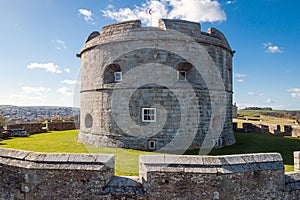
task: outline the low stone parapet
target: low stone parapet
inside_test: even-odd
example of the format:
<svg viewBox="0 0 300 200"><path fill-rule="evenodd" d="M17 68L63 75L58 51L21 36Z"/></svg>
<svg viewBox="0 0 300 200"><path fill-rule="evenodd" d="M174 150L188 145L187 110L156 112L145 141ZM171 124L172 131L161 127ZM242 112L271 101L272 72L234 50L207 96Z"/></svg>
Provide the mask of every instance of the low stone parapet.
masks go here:
<svg viewBox="0 0 300 200"><path fill-rule="evenodd" d="M79 198L88 199L96 196L97 192L101 192L103 187L108 184L114 175L114 155L82 154L54 154L40 153L8 149L0 149L0 199L75 199Z"/></svg>
<svg viewBox="0 0 300 200"><path fill-rule="evenodd" d="M135 199L143 200L154 199L245 199L284 199L288 200L299 199L300 193L300 152L295 152L295 172L284 173L284 167L281 155L277 153L268 153L233 155L224 156L148 155L140 156L140 177L122 177L114 176L114 156L97 154L70 154L42 153L0 148L0 199L22 199L26 200L39 199Z"/></svg>
<svg viewBox="0 0 300 200"><path fill-rule="evenodd" d="M270 153L266 154L252 154L225 156L140 156L140 177L143 181L144 186L150 199L171 199L175 198L200 199L246 199L256 199L267 198L274 199L278 198L278 191L283 191L285 187L284 165L280 154L276 153ZM157 187L161 191L165 192L157 192Z"/></svg>

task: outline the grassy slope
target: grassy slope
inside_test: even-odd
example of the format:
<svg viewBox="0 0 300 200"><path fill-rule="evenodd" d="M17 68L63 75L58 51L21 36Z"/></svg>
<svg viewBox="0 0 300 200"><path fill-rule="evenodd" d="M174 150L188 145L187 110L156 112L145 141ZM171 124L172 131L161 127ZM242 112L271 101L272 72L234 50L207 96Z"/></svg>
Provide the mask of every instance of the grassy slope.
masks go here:
<svg viewBox="0 0 300 200"><path fill-rule="evenodd" d="M292 111L293 110L238 110L238 114L244 115L247 116L255 115L259 115L263 113L284 113L295 112L299 112L300 114L300 111L296 110Z"/></svg>
<svg viewBox="0 0 300 200"><path fill-rule="evenodd" d="M76 129L71 131L63 131L59 132L55 131L47 133L31 135L29 138L16 138L0 141L0 147L20 149L41 152L56 152L79 153L93 153L116 154L116 175L138 175L138 157L142 154L153 154L153 153L141 151L124 149L113 149L109 148L93 147L85 145L76 141L77 135ZM293 171L293 151L300 151L300 139L288 137L279 137L268 135L245 133L235 133L237 141L235 145L221 149L215 149L209 154L213 155L236 154L266 152L279 152L283 157L286 169L286 171ZM196 152L188 152L189 154Z"/></svg>
<svg viewBox="0 0 300 200"><path fill-rule="evenodd" d="M233 121L238 123L238 127L240 128L242 127L242 123L264 124L276 124L281 125L281 128L283 132L284 130L284 125L300 126L300 125L296 125L293 120L285 118L281 118L270 116L264 115L261 113L283 113L296 112L300 113L300 111L295 111L275 110L271 110L273 111L267 110L238 110L238 114L243 116L242 118L234 119L233 120ZM248 120L244 120L244 118L249 118ZM259 119L257 120L251 120L253 119ZM259 116L261 117L256 117Z"/></svg>

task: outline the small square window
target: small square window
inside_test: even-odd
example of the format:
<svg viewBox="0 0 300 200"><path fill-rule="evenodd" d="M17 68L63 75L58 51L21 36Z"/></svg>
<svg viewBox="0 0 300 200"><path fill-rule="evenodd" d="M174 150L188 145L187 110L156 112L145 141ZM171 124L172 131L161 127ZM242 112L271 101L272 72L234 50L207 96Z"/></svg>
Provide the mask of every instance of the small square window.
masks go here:
<svg viewBox="0 0 300 200"><path fill-rule="evenodd" d="M186 80L186 71L177 71L177 79L180 80Z"/></svg>
<svg viewBox="0 0 300 200"><path fill-rule="evenodd" d="M122 80L122 72L114 72L115 83L116 82L121 82Z"/></svg>
<svg viewBox="0 0 300 200"><path fill-rule="evenodd" d="M156 122L156 109L154 108L142 108L142 122Z"/></svg>
<svg viewBox="0 0 300 200"><path fill-rule="evenodd" d="M155 141L149 141L149 149L154 150L152 149L156 149L156 145Z"/></svg>

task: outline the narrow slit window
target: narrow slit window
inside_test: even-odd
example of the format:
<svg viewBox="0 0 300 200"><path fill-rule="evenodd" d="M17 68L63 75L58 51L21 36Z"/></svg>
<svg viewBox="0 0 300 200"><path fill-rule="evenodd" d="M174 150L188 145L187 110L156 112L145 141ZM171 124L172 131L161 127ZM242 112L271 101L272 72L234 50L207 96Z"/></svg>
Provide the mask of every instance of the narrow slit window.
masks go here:
<svg viewBox="0 0 300 200"><path fill-rule="evenodd" d="M149 149L153 149L152 150L156 148L156 144L155 141L149 141Z"/></svg>
<svg viewBox="0 0 300 200"><path fill-rule="evenodd" d="M142 111L142 122L156 122L156 109L154 108L143 108Z"/></svg>

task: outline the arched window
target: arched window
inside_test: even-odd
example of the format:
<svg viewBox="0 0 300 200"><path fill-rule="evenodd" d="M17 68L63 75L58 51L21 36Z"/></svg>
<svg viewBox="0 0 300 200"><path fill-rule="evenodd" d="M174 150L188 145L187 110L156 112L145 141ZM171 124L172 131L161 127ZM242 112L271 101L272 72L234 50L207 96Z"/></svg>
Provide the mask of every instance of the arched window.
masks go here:
<svg viewBox="0 0 300 200"><path fill-rule="evenodd" d="M103 82L104 84L108 84L112 83L121 82L122 80L122 75L121 68L119 64L109 64L111 65L107 66L106 70L104 72L104 78Z"/></svg>

